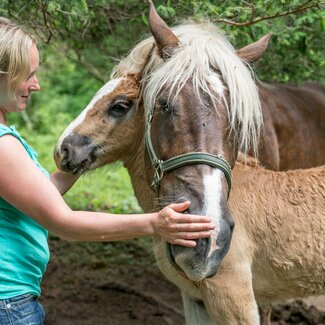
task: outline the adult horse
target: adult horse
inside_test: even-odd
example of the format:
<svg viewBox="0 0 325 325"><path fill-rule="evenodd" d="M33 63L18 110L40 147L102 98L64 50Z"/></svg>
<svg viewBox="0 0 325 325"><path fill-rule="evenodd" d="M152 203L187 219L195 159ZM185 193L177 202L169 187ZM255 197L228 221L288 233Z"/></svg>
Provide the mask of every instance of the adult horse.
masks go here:
<svg viewBox="0 0 325 325"><path fill-rule="evenodd" d="M200 35L200 42L190 41L192 31L180 28L177 38L153 13L150 22L158 46L150 54L143 73L145 82L144 95L148 116L152 123L152 145L158 156L164 159L191 151L203 151L204 155L200 154L199 159L208 160L206 153L213 154L214 167L216 161L224 167L211 171L210 167L199 165L187 166L165 175L161 183L159 196L162 201L166 196L191 198L192 202L191 211L214 215L218 230L213 241L199 241L196 249L188 250L178 247L168 246L168 255L165 250L165 243L155 244L158 264L168 278L182 288L186 314L191 316L194 310L200 314L196 320L208 317L195 299L202 299L208 305L199 289L202 281L196 282L214 274L220 266L221 261L229 248L233 223L230 216L227 201L229 181L227 166L216 154L221 153L233 167L239 146L246 147L251 137L256 144L260 114L257 91L249 72L235 54L227 42L220 36L215 38L216 46L209 50L208 44L213 38L210 26L204 28L193 25L185 26ZM148 209L148 196L144 194L149 192L152 198L155 194L151 191L144 191L146 184L142 178L143 132L143 113L140 105L136 111L133 104L138 98L137 90L130 96L125 95L125 82L137 84L137 80L131 77L113 81L98 93L80 118L72 124L61 139L56 155L59 162L66 170L77 172L98 166L110 160L123 159L129 169L138 198L144 208ZM206 37L203 52L210 54L210 60L213 52L218 58L210 61L199 61L198 47L186 53L185 59L177 56L203 41L203 33ZM243 57L245 52L247 59L257 58L265 47L265 39L238 52ZM133 118L137 118L140 125L138 129L131 125L132 133L130 138L125 137L127 128L122 128ZM252 323L256 318L256 304L252 299L246 321ZM94 133L92 128L99 130L110 121L114 124L99 135L96 142L92 141ZM166 71L176 71L180 79L166 78ZM123 152L129 142L134 144L133 150L128 155ZM163 128L169 130L169 136L157 138L163 133ZM180 50L178 37L186 46ZM191 65L198 61L202 64L199 68ZM95 125L88 124L89 120L94 119ZM178 140L182 141L180 147L175 146ZM167 35L161 35L160 30L167 31ZM184 103L189 103L186 111L184 111ZM154 89L155 84L164 86ZM86 128L79 122L86 122ZM189 115L191 124L187 124ZM259 55L252 56L252 51ZM184 134L191 138L184 139ZM209 70L200 71L202 67ZM148 42L152 48L152 40ZM155 100L159 93L159 101ZM245 316L245 310L240 309Z"/></svg>

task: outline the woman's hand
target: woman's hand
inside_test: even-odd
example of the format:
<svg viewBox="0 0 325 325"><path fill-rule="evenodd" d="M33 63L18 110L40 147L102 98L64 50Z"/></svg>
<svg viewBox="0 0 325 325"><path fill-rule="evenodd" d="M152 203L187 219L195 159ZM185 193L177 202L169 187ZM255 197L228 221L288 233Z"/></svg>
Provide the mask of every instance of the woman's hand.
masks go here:
<svg viewBox="0 0 325 325"><path fill-rule="evenodd" d="M157 219L154 221L153 226L155 234L162 237L166 241L175 245L180 245L188 247L195 247L196 243L194 239L205 238L210 238L211 232L215 227L213 223L211 223L211 218L207 216L200 216L180 213L186 210L190 206L190 202L187 201L182 203L172 204L162 209L157 215Z"/></svg>

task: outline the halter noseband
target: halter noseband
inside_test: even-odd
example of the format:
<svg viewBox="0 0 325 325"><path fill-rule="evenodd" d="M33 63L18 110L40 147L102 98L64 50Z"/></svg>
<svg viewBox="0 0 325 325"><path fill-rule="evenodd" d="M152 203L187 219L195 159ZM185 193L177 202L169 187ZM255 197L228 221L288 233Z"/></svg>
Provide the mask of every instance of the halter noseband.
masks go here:
<svg viewBox="0 0 325 325"><path fill-rule="evenodd" d="M231 188L231 181L232 175L231 168L228 162L220 155L215 155L203 152L192 152L180 155L169 159L164 161L159 159L158 158L154 150L151 139L151 133L150 133L153 116L153 109L150 113L147 123L147 126L145 134L145 142L152 165L154 170L153 180L151 186L156 192L158 189L161 181L165 173L173 170L187 165L198 164L203 164L208 165L212 167L217 168L223 172L226 178L228 185L228 198Z"/></svg>

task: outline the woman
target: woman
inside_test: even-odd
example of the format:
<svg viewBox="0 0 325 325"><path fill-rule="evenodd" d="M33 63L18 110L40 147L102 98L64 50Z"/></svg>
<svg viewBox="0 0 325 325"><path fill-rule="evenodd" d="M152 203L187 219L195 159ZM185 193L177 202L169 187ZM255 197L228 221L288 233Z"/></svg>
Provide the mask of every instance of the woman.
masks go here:
<svg viewBox="0 0 325 325"><path fill-rule="evenodd" d="M78 177L58 171L50 176L38 162L36 154L21 137L14 127L8 127L6 119L7 114L23 111L27 107L29 96L40 89L36 74L39 67L39 55L35 40L23 29L4 18L0 18L0 324L44 324L44 311L37 298L40 294L40 283L49 258L47 239L48 230L66 240L108 241L119 240L143 236L160 236L170 243L190 247L196 246L195 239L210 236L210 230L214 229L209 217L189 215L180 213L189 207L189 202L169 205L157 213L134 215L115 215L96 212L72 211L66 204L61 195L71 187Z"/></svg>

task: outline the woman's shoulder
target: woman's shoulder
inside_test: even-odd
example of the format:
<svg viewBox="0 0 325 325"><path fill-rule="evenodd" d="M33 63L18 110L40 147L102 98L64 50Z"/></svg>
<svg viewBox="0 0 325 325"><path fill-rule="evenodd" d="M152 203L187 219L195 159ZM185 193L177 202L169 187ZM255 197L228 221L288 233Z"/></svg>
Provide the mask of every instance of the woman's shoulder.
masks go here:
<svg viewBox="0 0 325 325"><path fill-rule="evenodd" d="M1 137L6 135L10 135L14 138L20 142L27 151L31 151L31 149L24 139L23 139L14 126L8 126L1 124L0 125L0 140L1 138Z"/></svg>
<svg viewBox="0 0 325 325"><path fill-rule="evenodd" d="M15 149L22 148L29 153L30 150L27 144L13 126L8 126L1 124L0 125L0 149L1 155L8 154L11 150Z"/></svg>

